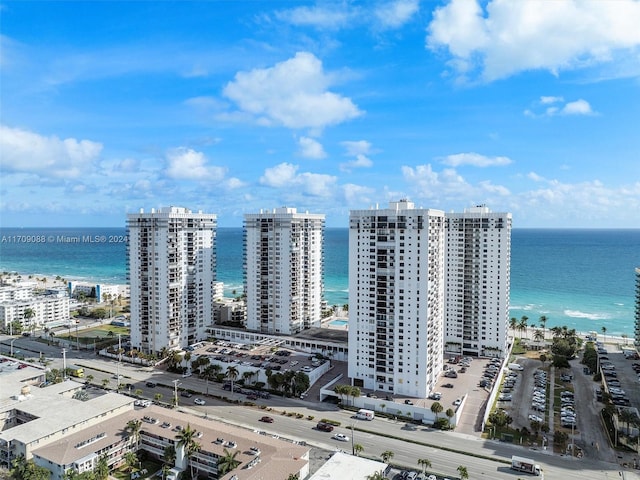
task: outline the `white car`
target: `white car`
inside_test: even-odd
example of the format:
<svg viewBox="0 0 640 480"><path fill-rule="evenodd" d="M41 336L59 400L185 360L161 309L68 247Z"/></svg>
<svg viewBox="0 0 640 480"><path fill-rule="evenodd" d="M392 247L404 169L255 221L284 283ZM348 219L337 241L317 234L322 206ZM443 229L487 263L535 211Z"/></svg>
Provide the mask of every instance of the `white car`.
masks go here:
<svg viewBox="0 0 640 480"><path fill-rule="evenodd" d="M182 376L182 378L187 378L192 376L192 373L188 372L186 374L185 372Z"/></svg>
<svg viewBox="0 0 640 480"><path fill-rule="evenodd" d="M204 400L199 398L195 398L194 400L194 404L199 405L205 405L205 401Z"/></svg>
<svg viewBox="0 0 640 480"><path fill-rule="evenodd" d="M541 423L544 421L542 417L532 414L528 416L528 419L531 421L533 421Z"/></svg>
<svg viewBox="0 0 640 480"><path fill-rule="evenodd" d="M336 433L332 438L337 440L345 442L349 441L349 437L341 433Z"/></svg>

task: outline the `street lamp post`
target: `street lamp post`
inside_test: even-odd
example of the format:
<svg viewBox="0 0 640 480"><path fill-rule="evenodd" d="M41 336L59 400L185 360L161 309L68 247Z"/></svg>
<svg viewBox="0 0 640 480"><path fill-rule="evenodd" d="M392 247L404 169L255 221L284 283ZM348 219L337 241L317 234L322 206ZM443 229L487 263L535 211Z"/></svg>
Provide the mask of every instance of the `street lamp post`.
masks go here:
<svg viewBox="0 0 640 480"><path fill-rule="evenodd" d="M13 343L18 339L16 338L17 339L12 339L10 342L10 356L13 357Z"/></svg>
<svg viewBox="0 0 640 480"><path fill-rule="evenodd" d="M179 380L178 379L174 379L176 380L173 380L174 386L174 404L177 409L178 406L178 399L177 388L179 384Z"/></svg>
<svg viewBox="0 0 640 480"><path fill-rule="evenodd" d="M120 381L120 376L119 371L121 360L121 335L122 334L118 333L118 350L117 369L116 376L117 380L116 385L116 391L119 391Z"/></svg>
<svg viewBox="0 0 640 480"><path fill-rule="evenodd" d="M354 437L354 425L352 422L351 427L351 433L352 433L351 437L352 451L352 455L355 455Z"/></svg>

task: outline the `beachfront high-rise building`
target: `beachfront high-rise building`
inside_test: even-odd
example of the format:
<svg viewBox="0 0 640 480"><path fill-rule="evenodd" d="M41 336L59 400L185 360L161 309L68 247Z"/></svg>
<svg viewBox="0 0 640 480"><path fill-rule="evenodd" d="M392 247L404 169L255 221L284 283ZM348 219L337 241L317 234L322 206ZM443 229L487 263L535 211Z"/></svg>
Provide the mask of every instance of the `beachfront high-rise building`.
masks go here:
<svg viewBox="0 0 640 480"><path fill-rule="evenodd" d="M506 353L509 315L511 237L512 215L508 213L493 213L486 206L482 205L467 209L462 213L446 213L446 256L445 309L445 352L476 356L502 356Z"/></svg>
<svg viewBox="0 0 640 480"><path fill-rule="evenodd" d="M385 209L353 210L350 215L349 234L349 344L348 373L354 385L367 389L401 395L425 398L435 385L443 366L445 214L439 210L416 208L412 202L401 200L392 203Z"/></svg>
<svg viewBox="0 0 640 480"><path fill-rule="evenodd" d="M297 213L296 209L283 207L244 215L244 241L245 245L244 274L244 288L247 306L247 329L263 333L288 335L297 333L307 328L320 326L323 297L323 245L325 216L321 214Z"/></svg>
<svg viewBox="0 0 640 480"><path fill-rule="evenodd" d="M183 207L167 207L147 212L127 214L127 226L129 238L128 261L131 302L131 341L133 347L146 353L183 347L206 337L206 328L211 326L213 319L212 309L214 284L216 277L216 229L217 223L215 214L195 213Z"/></svg>
<svg viewBox="0 0 640 480"><path fill-rule="evenodd" d="M635 331L635 346L640 348L640 268L635 268Z"/></svg>

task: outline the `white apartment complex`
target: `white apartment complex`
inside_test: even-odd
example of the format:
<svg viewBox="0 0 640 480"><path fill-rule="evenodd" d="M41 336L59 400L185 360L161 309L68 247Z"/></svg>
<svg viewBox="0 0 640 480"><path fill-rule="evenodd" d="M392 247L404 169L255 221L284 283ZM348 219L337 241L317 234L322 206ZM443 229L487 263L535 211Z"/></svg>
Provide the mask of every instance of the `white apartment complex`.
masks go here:
<svg viewBox="0 0 640 480"><path fill-rule="evenodd" d="M129 239L128 260L131 302L131 340L133 347L149 353L167 349L175 349L189 345L205 338L207 327L211 326L213 318L212 308L214 285L216 278L216 234L217 218L215 214L195 213L183 207L166 207L160 209L126 215Z"/></svg>
<svg viewBox="0 0 640 480"><path fill-rule="evenodd" d="M320 326L323 294L323 245L325 216L321 214L300 213L294 208L283 207L244 215L244 238L245 248L244 271L244 287L247 305L247 330L270 334L291 335L310 327Z"/></svg>
<svg viewBox="0 0 640 480"><path fill-rule="evenodd" d="M70 304L68 296L65 291L58 291L50 290L42 292L37 290L33 282L0 287L0 328L11 332L14 322L19 322L23 331L28 332L39 328L59 326L68 323L70 318Z"/></svg>
<svg viewBox="0 0 640 480"><path fill-rule="evenodd" d="M635 268L635 328L634 343L637 348L640 348L640 268Z"/></svg>
<svg viewBox="0 0 640 480"><path fill-rule="evenodd" d="M502 356L506 353L509 315L511 239L512 215L508 213L493 213L486 206L482 205L467 209L462 213L446 213L446 259L444 348L446 352L475 356Z"/></svg>
<svg viewBox="0 0 640 480"><path fill-rule="evenodd" d="M372 390L424 398L433 388L443 367L443 341L445 266L445 214L439 210L416 208L412 202L403 200L391 203L387 209L356 210L351 212L349 229L349 338L348 373L355 386Z"/></svg>

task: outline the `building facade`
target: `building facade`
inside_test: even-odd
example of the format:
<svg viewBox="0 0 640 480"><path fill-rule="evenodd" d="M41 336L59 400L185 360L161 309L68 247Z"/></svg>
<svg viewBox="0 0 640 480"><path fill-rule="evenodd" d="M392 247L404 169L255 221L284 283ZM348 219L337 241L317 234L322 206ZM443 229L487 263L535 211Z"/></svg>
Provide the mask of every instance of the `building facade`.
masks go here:
<svg viewBox="0 0 640 480"><path fill-rule="evenodd" d="M37 290L33 282L24 285L6 286L0 288L0 328L10 333L19 322L22 332L30 332L37 329L53 327L69 323L70 317L70 304L68 296L65 291L45 290Z"/></svg>
<svg viewBox="0 0 640 480"><path fill-rule="evenodd" d="M348 373L355 386L371 390L424 398L433 388L442 369L443 356L445 220L444 211L416 208L412 202L402 200L390 203L387 209L356 210L351 212L349 229L349 334Z"/></svg>
<svg viewBox="0 0 640 480"><path fill-rule="evenodd" d="M164 349L177 349L202 340L213 320L212 308L214 285L216 278L216 232L217 222L215 214L195 213L183 207L166 207L146 213L142 211L127 216L127 226L129 238L128 261L131 303L131 338L132 346L146 353L158 352Z"/></svg>
<svg viewBox="0 0 640 480"><path fill-rule="evenodd" d="M445 325L444 332L445 352L475 356L503 356L507 350L509 313L511 240L512 214L508 213L494 213L484 205L466 209L461 213L446 213L446 244Z"/></svg>
<svg viewBox="0 0 640 480"><path fill-rule="evenodd" d="M245 245L244 274L244 287L247 305L247 330L270 334L290 335L311 327L320 325L323 295L323 245L325 216L321 214L297 213L296 209L283 207L254 214L246 214L244 218L244 241Z"/></svg>
<svg viewBox="0 0 640 480"><path fill-rule="evenodd" d="M635 343L635 347L640 348L640 268L635 268Z"/></svg>

